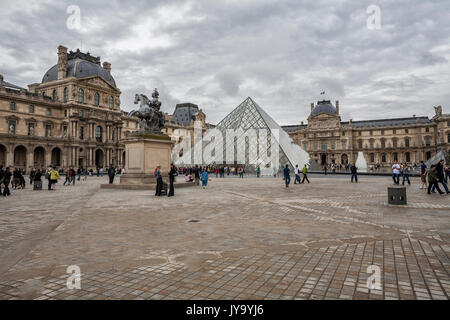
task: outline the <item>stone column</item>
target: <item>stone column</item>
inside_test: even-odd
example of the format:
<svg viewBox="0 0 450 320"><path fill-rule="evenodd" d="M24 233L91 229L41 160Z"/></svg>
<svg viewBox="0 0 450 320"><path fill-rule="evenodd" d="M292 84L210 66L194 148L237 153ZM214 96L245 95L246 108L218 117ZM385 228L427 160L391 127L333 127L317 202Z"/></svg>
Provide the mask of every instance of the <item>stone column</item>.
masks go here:
<svg viewBox="0 0 450 320"><path fill-rule="evenodd" d="M25 168L26 170L30 168L34 167L34 153L32 149L30 150L26 150L28 151L26 157L26 159L27 167Z"/></svg>
<svg viewBox="0 0 450 320"><path fill-rule="evenodd" d="M48 168L51 164L52 166L51 161L51 148L49 148L46 150L45 157L45 167Z"/></svg>

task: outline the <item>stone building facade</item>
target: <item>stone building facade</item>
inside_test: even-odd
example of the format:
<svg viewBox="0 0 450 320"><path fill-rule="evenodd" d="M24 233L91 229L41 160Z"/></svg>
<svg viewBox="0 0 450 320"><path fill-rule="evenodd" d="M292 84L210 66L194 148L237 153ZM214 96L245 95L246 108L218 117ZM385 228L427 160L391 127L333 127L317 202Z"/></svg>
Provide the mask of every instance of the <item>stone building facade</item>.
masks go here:
<svg viewBox="0 0 450 320"><path fill-rule="evenodd" d="M62 46L58 46L58 63L48 70L40 83L31 84L25 89L8 82L0 74L0 164L4 166L18 167L27 170L31 168L45 168L51 165L64 168L71 167L95 168L113 165L119 167L125 167L125 148L123 141L130 133L139 129L139 122L137 118L128 116L127 112L121 111L120 92L111 73L111 64L107 62L100 63L100 58L79 51L73 52ZM178 128L184 127L193 129L193 125L184 126L172 121L168 115L166 132L170 135ZM202 113L195 116L202 118Z"/></svg>
<svg viewBox="0 0 450 320"><path fill-rule="evenodd" d="M442 149L450 153L450 114L443 114L441 106L435 107L435 116L430 119L426 117L417 117L360 121L342 121L339 108L339 100L334 105L329 101L325 100L311 105L311 111L307 124L288 126L283 127L295 141L315 159L321 165L332 163L346 165L356 161L359 151L363 152L368 165L379 165L384 166L389 165L395 160L412 164L427 160Z"/></svg>

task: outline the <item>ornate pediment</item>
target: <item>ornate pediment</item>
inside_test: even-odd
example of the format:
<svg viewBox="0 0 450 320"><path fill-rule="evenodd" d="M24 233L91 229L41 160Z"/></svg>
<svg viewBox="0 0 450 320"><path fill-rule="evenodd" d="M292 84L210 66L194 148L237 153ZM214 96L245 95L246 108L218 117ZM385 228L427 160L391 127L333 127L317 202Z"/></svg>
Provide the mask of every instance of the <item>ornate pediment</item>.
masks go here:
<svg viewBox="0 0 450 320"><path fill-rule="evenodd" d="M113 86L103 79L102 77L98 76L93 76L89 77L79 79L79 83L80 83L87 87L99 87L107 90L111 90L118 91L118 89Z"/></svg>

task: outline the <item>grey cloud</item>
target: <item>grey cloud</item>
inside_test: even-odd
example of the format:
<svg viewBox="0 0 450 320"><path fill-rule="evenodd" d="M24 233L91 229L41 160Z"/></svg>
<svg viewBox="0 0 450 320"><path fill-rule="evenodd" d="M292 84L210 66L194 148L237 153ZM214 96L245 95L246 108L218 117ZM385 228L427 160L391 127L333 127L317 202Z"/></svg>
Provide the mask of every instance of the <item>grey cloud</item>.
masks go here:
<svg viewBox="0 0 450 320"><path fill-rule="evenodd" d="M321 91L326 90L331 100L340 100L343 118L363 119L404 116L406 114L433 115L432 105L441 104L447 111L448 89L444 84L450 82L450 40L449 2L445 0L428 2L418 0L406 1L376 1L381 8L382 30L369 30L366 26L367 14L366 9L373 1L306 1L301 0L219 1L96 1L20 1L4 0L0 17L2 40L0 44L0 71L7 80L22 86L40 81L46 70L56 63L56 46L63 44L74 50L83 43L83 49L112 63L113 74L122 93L122 107L127 110L133 109L134 93L150 94L156 86L160 90L164 112L172 112L176 103L188 101L199 105L207 113L208 121L216 123L249 95L281 124L294 124L304 120L309 116L310 103L319 99ZM90 29L85 33L68 30L65 26L67 17L66 8L72 4L79 5L82 10L82 20ZM159 46L154 37L162 37L170 42L168 46ZM149 35L139 39L136 30L141 31ZM191 6L179 20L175 18L187 7ZM158 16L163 8L168 17ZM123 45L128 39L132 45Z"/></svg>

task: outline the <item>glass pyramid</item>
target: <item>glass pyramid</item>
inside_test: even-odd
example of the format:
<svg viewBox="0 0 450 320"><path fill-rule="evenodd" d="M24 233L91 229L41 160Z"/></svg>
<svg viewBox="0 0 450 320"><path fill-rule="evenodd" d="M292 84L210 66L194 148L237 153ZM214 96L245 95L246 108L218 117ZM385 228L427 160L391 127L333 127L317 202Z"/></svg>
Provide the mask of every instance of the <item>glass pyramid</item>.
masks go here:
<svg viewBox="0 0 450 320"><path fill-rule="evenodd" d="M312 164L312 160L307 152L294 142L290 136L257 104L249 97L219 123L214 129L207 132L201 142L195 144L193 149L203 148L202 156L198 157L196 161L192 161L193 155L196 151L192 150L174 163L178 165L191 163L204 166L213 165L244 166L246 172L254 172L259 165L263 175L275 174L281 171L287 164L292 169L298 164L300 170L306 164L309 168ZM222 139L215 139L218 132L222 133ZM234 135L227 135L230 131ZM222 150L223 154L219 155Z"/></svg>

